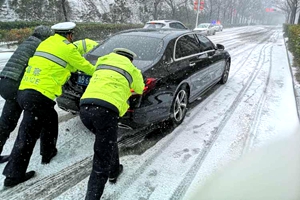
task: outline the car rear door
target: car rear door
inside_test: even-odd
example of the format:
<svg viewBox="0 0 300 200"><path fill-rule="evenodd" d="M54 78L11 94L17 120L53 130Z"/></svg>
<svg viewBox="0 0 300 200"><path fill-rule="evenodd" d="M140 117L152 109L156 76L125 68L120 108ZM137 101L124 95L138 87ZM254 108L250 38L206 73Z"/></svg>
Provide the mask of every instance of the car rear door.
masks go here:
<svg viewBox="0 0 300 200"><path fill-rule="evenodd" d="M187 29L185 26L178 22L173 22L169 24L170 28L179 29Z"/></svg>
<svg viewBox="0 0 300 200"><path fill-rule="evenodd" d="M216 49L214 44L206 37L200 34L197 34L200 44L202 50L208 54L208 59L209 71L210 77L211 75L212 84L216 81L218 81L222 75L224 71L225 64L225 60L222 55L220 51Z"/></svg>

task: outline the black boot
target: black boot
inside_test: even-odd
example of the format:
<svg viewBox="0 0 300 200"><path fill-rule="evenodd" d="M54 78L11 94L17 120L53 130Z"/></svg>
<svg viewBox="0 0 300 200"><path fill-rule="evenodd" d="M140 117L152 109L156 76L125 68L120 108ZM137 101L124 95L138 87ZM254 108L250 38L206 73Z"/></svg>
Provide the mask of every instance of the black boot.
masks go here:
<svg viewBox="0 0 300 200"><path fill-rule="evenodd" d="M0 163L4 163L8 161L10 156L11 155L3 155L5 156L0 156Z"/></svg>
<svg viewBox="0 0 300 200"><path fill-rule="evenodd" d="M57 151L56 147L55 150L51 152L52 153L48 156L42 156L42 159L41 164L46 164L50 163L51 160L55 155L56 157Z"/></svg>
<svg viewBox="0 0 300 200"><path fill-rule="evenodd" d="M24 177L20 178L5 178L4 182L4 186L7 187L12 187L24 182L28 180L34 176L35 175L35 171L30 171L26 173Z"/></svg>
<svg viewBox="0 0 300 200"><path fill-rule="evenodd" d="M117 179L119 176L123 171L123 166L121 163L119 166L119 170L118 171L113 173L109 175L109 182L114 183L116 183Z"/></svg>

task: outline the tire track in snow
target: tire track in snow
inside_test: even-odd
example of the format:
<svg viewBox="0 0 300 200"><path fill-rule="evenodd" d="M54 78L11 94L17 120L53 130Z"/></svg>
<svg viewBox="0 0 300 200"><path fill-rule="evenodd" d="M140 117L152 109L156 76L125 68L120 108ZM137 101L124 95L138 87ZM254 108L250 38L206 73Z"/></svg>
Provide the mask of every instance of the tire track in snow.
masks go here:
<svg viewBox="0 0 300 200"><path fill-rule="evenodd" d="M268 75L265 83L263 92L258 102L260 103L257 105L255 113L250 126L251 128L248 133L247 136L248 136L244 144L243 154L244 154L250 151L250 149L252 146L255 138L256 138L258 126L259 126L263 108L265 104L267 97L267 91L269 86L272 69L272 56L273 46L271 47L270 58L270 65Z"/></svg>

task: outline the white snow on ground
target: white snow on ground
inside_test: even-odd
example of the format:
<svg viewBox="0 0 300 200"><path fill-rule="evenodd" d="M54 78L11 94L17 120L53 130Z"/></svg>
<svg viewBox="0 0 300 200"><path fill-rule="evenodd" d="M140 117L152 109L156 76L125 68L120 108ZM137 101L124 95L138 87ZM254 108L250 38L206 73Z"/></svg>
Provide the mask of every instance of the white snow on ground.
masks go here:
<svg viewBox="0 0 300 200"><path fill-rule="evenodd" d="M14 52L9 52L5 51L4 53L4 51L0 51L0 70L2 70L4 66L7 61L7 59L1 59L2 57L7 58L9 58L13 53ZM2 107L1 108L2 110Z"/></svg>
<svg viewBox="0 0 300 200"><path fill-rule="evenodd" d="M232 56L232 61L229 79L225 86L219 86L205 99L189 111L186 118L182 124L141 155L133 155L121 157L121 162L124 166L124 171L115 185L107 184L102 199L119 199L124 200L147 199L155 200L178 199L187 199L204 184L209 177L232 161L237 159L274 141L279 141L290 137L299 124L295 100L293 83L281 28L275 32L268 41L259 44L241 41L236 35L252 30L260 31L265 27L244 27L239 28L226 29L222 32L218 32L216 36L209 36L214 42L224 44ZM46 166L40 164L39 147L38 142L27 170L37 170L37 176L23 184L30 186L41 178L58 172L66 167L86 158L93 154L93 141L94 137L82 124L78 116L70 120L60 123L58 145L58 155ZM60 195L54 200L77 200L84 199L88 177ZM5 146L4 153L9 153L17 133L15 129ZM8 56L0 52L0 69L5 61L4 57ZM239 48L228 48L237 43L245 43ZM57 108L60 118L68 113ZM0 98L0 112L2 109L4 100ZM0 185L5 177L1 175L0 180ZM5 165L0 165L1 172ZM22 199L21 192L18 199Z"/></svg>

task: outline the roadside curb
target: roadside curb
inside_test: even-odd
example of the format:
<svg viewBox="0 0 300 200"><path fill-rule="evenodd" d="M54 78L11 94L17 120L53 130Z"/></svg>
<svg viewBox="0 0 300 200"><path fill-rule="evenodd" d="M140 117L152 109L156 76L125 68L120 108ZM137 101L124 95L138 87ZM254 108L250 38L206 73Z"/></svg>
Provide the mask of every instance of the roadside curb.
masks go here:
<svg viewBox="0 0 300 200"><path fill-rule="evenodd" d="M292 66L293 68L292 64L292 60L291 62L289 52L287 45L287 42L285 38L283 37L287 57L290 71L291 74L293 87L295 99L297 111L298 119L299 122L300 120L300 87L297 83L294 76Z"/></svg>

